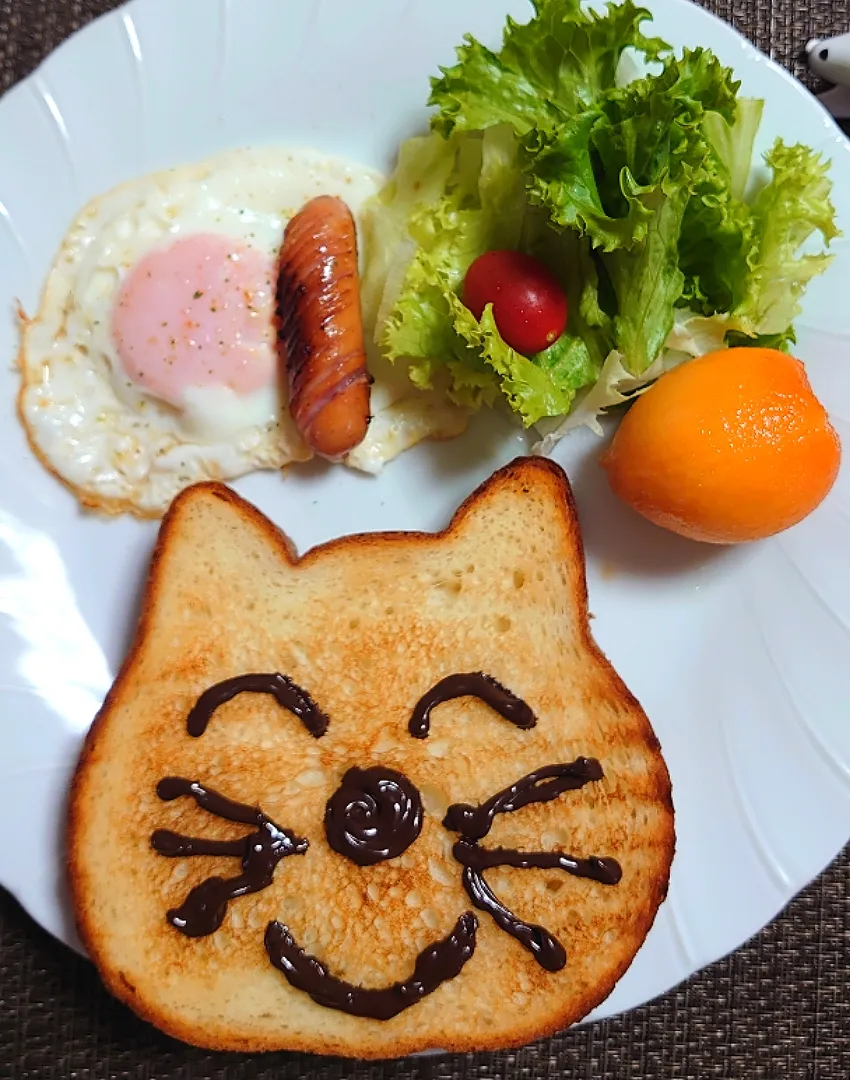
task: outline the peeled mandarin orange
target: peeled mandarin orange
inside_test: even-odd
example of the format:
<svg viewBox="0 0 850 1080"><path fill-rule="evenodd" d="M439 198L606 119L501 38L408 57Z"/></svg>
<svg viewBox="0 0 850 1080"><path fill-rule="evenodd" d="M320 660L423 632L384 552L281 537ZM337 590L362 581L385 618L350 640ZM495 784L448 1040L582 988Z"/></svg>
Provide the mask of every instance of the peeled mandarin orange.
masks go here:
<svg viewBox="0 0 850 1080"><path fill-rule="evenodd" d="M812 391L802 362L773 349L740 347L710 353L666 373L630 407L602 461L613 491L643 516L658 525L694 540L722 544L757 540L785 530L811 513L827 495L837 477L842 448L825 410Z"/></svg>

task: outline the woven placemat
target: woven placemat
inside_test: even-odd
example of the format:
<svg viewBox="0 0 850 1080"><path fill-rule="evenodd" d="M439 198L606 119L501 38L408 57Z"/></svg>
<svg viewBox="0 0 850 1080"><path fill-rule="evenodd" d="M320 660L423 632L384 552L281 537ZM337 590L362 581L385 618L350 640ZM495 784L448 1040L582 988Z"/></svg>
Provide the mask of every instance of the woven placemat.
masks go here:
<svg viewBox="0 0 850 1080"><path fill-rule="evenodd" d="M139 1021L104 992L91 966L52 940L31 921L12 899L0 891L0 1077L60 1080L129 1080L293 1078L380 1080L476 1080L563 1077L590 1080L848 1080L850 1072L850 858L847 851L787 908L786 912L739 951L696 976L665 997L620 1018L576 1030L511 1053L456 1056L369 1065L283 1054L256 1058L209 1054L176 1044ZM799 52L808 39L850 29L850 0L707 0L706 6L734 24L766 52L802 76ZM28 73L48 51L91 18L118 5L116 0L0 0L0 92ZM22 148L1 146L0 155L21 152Z"/></svg>

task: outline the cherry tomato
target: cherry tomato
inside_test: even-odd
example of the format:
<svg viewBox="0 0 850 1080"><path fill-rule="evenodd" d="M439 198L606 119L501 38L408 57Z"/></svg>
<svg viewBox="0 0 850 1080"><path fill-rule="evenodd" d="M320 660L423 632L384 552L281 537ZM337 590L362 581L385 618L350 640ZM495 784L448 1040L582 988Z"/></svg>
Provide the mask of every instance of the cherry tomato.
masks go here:
<svg viewBox="0 0 850 1080"><path fill-rule="evenodd" d="M556 341L566 329L568 313L566 298L557 280L545 265L533 257L517 251L496 250L485 253L475 260L467 271L463 287L463 302L479 320L487 304L492 303L495 322L504 341L519 353L529 356L546 349Z"/></svg>

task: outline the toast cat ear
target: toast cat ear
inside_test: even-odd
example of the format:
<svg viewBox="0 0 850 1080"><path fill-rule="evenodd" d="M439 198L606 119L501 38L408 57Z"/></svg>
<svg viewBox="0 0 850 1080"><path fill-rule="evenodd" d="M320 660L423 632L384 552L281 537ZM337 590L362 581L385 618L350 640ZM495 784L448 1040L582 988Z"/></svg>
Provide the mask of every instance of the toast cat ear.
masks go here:
<svg viewBox="0 0 850 1080"><path fill-rule="evenodd" d="M501 572L512 573L518 588L525 576L559 561L563 569L562 582L575 596L585 596L584 564L583 551L574 501L568 481L559 467L545 458L518 458L497 472L474 492L457 510L450 529L459 539L482 551L481 563L489 567L494 562L489 552L498 551L502 558Z"/></svg>
<svg viewBox="0 0 850 1080"><path fill-rule="evenodd" d="M201 643L215 633L251 618L263 596L288 580L296 556L288 540L257 511L228 488L218 483L201 483L186 489L174 500L161 525L150 568L146 601L139 634L148 639L167 627L176 653L187 645L194 654Z"/></svg>
<svg viewBox="0 0 850 1080"><path fill-rule="evenodd" d="M500 527L498 523L517 518L517 507L522 506L522 523L526 529L531 525L533 531L536 518L541 531L553 527L562 529L566 520L573 521L574 507L571 491L562 471L547 459L534 457L517 459L496 472L473 492L458 509L454 518L454 524L466 533L473 530L482 531Z"/></svg>

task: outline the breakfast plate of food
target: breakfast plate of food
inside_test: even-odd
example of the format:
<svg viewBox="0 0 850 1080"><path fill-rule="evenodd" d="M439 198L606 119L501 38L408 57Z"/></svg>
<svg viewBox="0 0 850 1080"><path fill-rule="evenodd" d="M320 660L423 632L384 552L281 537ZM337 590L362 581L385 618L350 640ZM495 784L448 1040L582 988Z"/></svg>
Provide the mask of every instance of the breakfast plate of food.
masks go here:
<svg viewBox="0 0 850 1080"><path fill-rule="evenodd" d="M723 23L686 0L617 1L595 11L575 0L414 2L134 0L77 34L0 102L0 140L27 150L0 165L0 344L6 357L0 498L1 882L54 937L90 956L109 991L167 1034L210 1049L288 1049L371 1058L512 1046L644 1003L738 946L768 921L842 849L850 834L850 575L850 488L841 443L850 423L850 242L850 147L815 98Z"/></svg>

